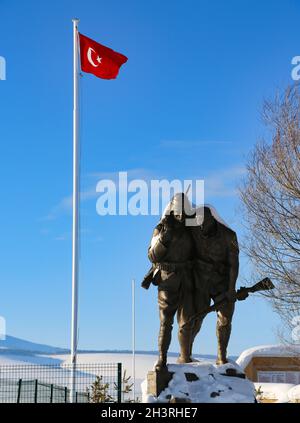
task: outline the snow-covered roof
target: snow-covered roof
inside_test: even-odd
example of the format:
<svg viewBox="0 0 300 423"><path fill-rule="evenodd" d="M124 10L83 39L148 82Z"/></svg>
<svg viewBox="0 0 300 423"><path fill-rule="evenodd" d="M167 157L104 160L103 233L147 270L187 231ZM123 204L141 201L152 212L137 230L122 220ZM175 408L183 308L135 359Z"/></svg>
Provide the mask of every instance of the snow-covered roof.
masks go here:
<svg viewBox="0 0 300 423"><path fill-rule="evenodd" d="M236 361L241 368L245 369L252 359L254 357L291 357L300 355L300 345L287 345L280 344L276 345L268 345L258 346L245 350L239 357Z"/></svg>

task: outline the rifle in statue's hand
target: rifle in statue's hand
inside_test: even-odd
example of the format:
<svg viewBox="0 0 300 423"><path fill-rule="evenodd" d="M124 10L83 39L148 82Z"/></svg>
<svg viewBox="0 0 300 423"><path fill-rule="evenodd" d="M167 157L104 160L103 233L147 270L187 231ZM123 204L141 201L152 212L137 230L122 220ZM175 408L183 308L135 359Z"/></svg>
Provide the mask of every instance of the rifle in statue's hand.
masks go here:
<svg viewBox="0 0 300 423"><path fill-rule="evenodd" d="M249 295L249 293L254 293L256 292L270 290L274 288L272 281L268 278L265 278L260 281L251 287L243 287L239 288L237 292L236 291L235 301L242 301L246 299ZM228 302L226 295L224 298L216 302L212 305L201 311L192 316L183 326L184 327L191 322L196 319L200 318L205 317L205 315L213 311L217 311L220 307Z"/></svg>
<svg viewBox="0 0 300 423"><path fill-rule="evenodd" d="M150 286L152 281L153 281L154 271L155 270L154 266L152 266L147 273L144 278L141 284L141 288L142 287L145 289L149 289Z"/></svg>

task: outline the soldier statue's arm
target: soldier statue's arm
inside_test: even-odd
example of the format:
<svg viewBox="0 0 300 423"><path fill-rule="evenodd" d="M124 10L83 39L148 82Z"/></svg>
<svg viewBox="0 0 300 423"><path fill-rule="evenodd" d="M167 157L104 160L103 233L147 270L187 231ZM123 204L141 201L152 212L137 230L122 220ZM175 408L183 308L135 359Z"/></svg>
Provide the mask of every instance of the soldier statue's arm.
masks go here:
<svg viewBox="0 0 300 423"><path fill-rule="evenodd" d="M148 254L149 260L153 263L157 263L161 262L167 253L169 244L172 239L173 235L173 228L168 219L165 219L162 223L158 224L154 230L152 237L150 246L148 250Z"/></svg>
<svg viewBox="0 0 300 423"><path fill-rule="evenodd" d="M228 260L229 274L229 280L228 291L226 295L229 301L233 301L235 300L236 292L236 282L238 277L239 267L239 248L236 234L233 232L230 237L229 242Z"/></svg>
<svg viewBox="0 0 300 423"><path fill-rule="evenodd" d="M150 270L148 271L143 280L141 286L146 289L150 288L151 283L157 284L153 282L155 274L155 264L162 262L168 251L168 246L172 239L173 235L173 230L172 225L169 218L165 218L162 222L158 224L154 230L151 241L151 243L148 249L148 258L153 264Z"/></svg>

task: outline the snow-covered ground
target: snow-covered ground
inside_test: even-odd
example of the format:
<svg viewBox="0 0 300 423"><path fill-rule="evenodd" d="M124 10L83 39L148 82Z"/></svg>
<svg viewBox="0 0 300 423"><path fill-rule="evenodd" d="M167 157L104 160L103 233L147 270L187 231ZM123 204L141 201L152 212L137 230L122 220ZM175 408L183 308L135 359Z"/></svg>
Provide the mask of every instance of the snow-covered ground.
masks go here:
<svg viewBox="0 0 300 423"><path fill-rule="evenodd" d="M295 385L295 386L291 388L288 392L287 396L289 401L292 402L300 402L300 385Z"/></svg>
<svg viewBox="0 0 300 423"><path fill-rule="evenodd" d="M55 357L50 355L46 356L39 354L33 354L22 352L9 353L7 352L0 352L0 365L22 365L27 364L44 365L49 364L58 365L62 362L61 359Z"/></svg>
<svg viewBox="0 0 300 423"><path fill-rule="evenodd" d="M279 403L285 403L289 402L289 392L296 386L292 384L278 383L267 383L255 382L254 384L257 391L258 392L262 393L258 395L258 401L259 399L270 400Z"/></svg>
<svg viewBox="0 0 300 423"><path fill-rule="evenodd" d="M127 370L127 374L132 375L132 354L126 353L79 353L77 361L82 364L87 363L114 363L118 362L122 363L122 368ZM135 371L137 379L143 379L148 370L152 370L157 359L156 355L146 354L136 354L135 361ZM64 363L69 363L70 355L62 355L52 355L48 357L52 359L57 359ZM176 363L176 357L170 357L169 361L172 363Z"/></svg>

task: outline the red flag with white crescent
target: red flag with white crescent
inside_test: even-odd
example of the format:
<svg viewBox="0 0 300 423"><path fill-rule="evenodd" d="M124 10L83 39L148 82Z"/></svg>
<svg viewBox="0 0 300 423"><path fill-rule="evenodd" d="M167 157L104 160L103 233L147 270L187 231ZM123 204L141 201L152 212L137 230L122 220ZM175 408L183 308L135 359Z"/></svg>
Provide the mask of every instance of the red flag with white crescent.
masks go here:
<svg viewBox="0 0 300 423"><path fill-rule="evenodd" d="M79 33L80 46L81 68L83 72L91 73L100 78L105 79L113 79L117 77L120 68L123 64L127 62L127 57L105 46L100 44L89 38Z"/></svg>

